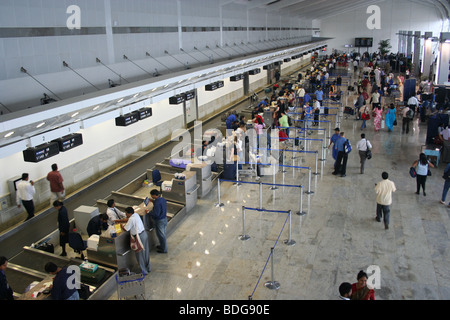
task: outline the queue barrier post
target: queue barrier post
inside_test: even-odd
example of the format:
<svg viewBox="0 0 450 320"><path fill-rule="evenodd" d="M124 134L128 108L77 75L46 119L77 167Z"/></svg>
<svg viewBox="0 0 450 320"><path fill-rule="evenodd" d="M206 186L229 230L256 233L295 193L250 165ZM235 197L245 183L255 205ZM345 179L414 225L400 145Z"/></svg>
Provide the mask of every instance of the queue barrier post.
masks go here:
<svg viewBox="0 0 450 320"><path fill-rule="evenodd" d="M299 205L299 210L296 214L300 216L302 216L306 215L306 212L303 211L303 186L298 187L300 188Z"/></svg>
<svg viewBox="0 0 450 320"><path fill-rule="evenodd" d="M281 286L280 283L274 280L274 249L272 246L271 251L271 276L272 280L265 283L265 287L271 290L276 290L280 289Z"/></svg>
<svg viewBox="0 0 450 320"><path fill-rule="evenodd" d="M245 208L243 205L242 210L242 219L243 227L243 231L242 235L239 236L239 239L242 241L246 241L250 239L250 236L248 235L246 235L245 230Z"/></svg>
<svg viewBox="0 0 450 320"><path fill-rule="evenodd" d="M292 217L292 212L290 209L289 214L289 233L288 239L283 242L288 246L294 246L296 243L291 237L292 222L291 215Z"/></svg>
<svg viewBox="0 0 450 320"><path fill-rule="evenodd" d="M217 179L218 193L218 202L214 205L217 207L223 207L224 205L221 201L221 192L220 185L221 187L220 179Z"/></svg>

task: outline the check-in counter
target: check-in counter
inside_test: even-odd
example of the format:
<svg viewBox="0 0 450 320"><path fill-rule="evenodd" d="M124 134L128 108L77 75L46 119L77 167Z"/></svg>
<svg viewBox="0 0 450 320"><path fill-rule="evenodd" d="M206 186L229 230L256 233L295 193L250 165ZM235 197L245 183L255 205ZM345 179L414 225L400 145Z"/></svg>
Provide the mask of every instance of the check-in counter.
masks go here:
<svg viewBox="0 0 450 320"><path fill-rule="evenodd" d="M59 268L67 267L71 265L79 266L84 262L80 259L63 257L47 252L25 246L23 251L9 260L8 267L5 272L8 282L13 290L15 297L21 300L42 300L51 299L50 295L42 292L38 296L33 296L34 293L39 291L52 280L53 276L50 276L45 270L46 263L51 262L55 263ZM98 268L102 270L102 277L94 280L85 278L81 274L81 283L89 288L90 293L89 300L99 300L108 298L111 292L111 280L115 281L115 277L116 270L100 265ZM33 282L36 285L28 291L27 290Z"/></svg>
<svg viewBox="0 0 450 320"><path fill-rule="evenodd" d="M184 171L195 171L196 175L197 183L199 186L198 198L203 198L211 191L212 187L213 172L211 170L211 165L205 162L193 163L187 164L185 168L173 166L170 161L177 161L173 160L166 159L161 163L157 163L154 168L160 170L160 172L177 173L184 173Z"/></svg>
<svg viewBox="0 0 450 320"><path fill-rule="evenodd" d="M109 266L118 270L126 268L134 272L141 272L135 254L130 247L130 233L127 231L121 231L115 238L109 235L105 231L99 238L97 249L88 248L87 252L90 262ZM147 245L151 246L151 242Z"/></svg>
<svg viewBox="0 0 450 320"><path fill-rule="evenodd" d="M195 206L197 202L197 197L199 186L197 183L196 172L192 171L183 171L185 178L181 179L175 178L174 174L169 173L165 172L160 172L162 181L170 183L170 189L165 189L161 186L161 193L166 200L185 205L186 213L189 213ZM152 182L152 173L154 169L148 169L146 175L148 180Z"/></svg>

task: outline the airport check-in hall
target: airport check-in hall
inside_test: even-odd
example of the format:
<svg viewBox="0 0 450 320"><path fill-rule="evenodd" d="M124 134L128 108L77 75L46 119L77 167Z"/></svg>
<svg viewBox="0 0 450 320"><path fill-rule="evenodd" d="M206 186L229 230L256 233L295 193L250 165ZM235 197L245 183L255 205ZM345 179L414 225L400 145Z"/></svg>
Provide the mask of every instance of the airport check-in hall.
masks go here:
<svg viewBox="0 0 450 320"><path fill-rule="evenodd" d="M0 300L225 300L229 301L330 300L450 300L450 188L449 69L450 53L449 2L444 0L324 1L274 0L178 0L0 1L0 277Z"/></svg>

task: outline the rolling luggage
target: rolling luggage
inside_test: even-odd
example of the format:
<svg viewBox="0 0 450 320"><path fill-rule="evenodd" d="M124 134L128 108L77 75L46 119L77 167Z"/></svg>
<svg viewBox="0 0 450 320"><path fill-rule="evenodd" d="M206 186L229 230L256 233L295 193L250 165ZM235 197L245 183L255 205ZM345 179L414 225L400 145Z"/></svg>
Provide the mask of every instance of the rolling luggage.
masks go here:
<svg viewBox="0 0 450 320"><path fill-rule="evenodd" d="M344 112L344 114L353 115L354 115L354 108L350 107L345 107Z"/></svg>

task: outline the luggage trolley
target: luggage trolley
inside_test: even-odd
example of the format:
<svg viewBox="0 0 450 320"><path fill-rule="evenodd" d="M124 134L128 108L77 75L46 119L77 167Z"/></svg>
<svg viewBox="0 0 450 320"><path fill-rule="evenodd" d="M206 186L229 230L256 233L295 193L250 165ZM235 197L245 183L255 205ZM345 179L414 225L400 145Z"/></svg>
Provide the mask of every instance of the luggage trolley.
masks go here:
<svg viewBox="0 0 450 320"><path fill-rule="evenodd" d="M141 300L146 300L145 291L145 281L144 283L145 276L141 273L139 274L116 275L116 280L118 287L117 286L118 292L118 299L121 300L124 298L126 298L134 296L137 300L139 296Z"/></svg>

